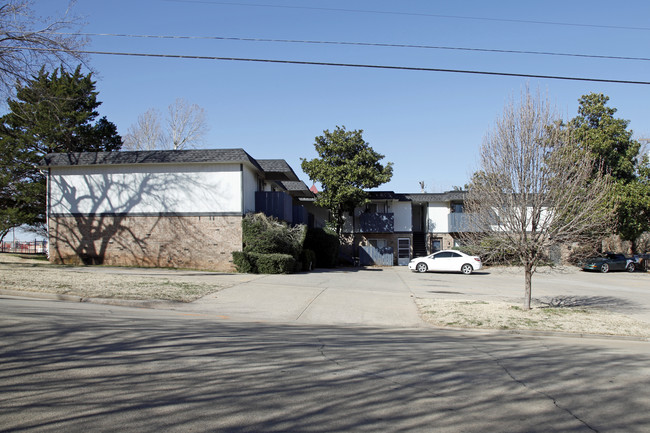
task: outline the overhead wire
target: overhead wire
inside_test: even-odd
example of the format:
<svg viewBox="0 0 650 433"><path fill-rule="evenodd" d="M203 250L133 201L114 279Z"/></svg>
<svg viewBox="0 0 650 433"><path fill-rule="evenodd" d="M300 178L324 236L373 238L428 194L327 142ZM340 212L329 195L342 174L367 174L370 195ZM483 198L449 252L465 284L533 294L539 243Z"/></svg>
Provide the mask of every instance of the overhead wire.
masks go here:
<svg viewBox="0 0 650 433"><path fill-rule="evenodd" d="M650 61L650 58L643 57L601 55L573 53L565 53L545 51L515 50L480 48L443 46L412 44L378 43L365 42L331 41L285 39L254 38L215 36L160 35L132 34L110 33L74 33L56 32L55 34L71 36L97 36L158 39L203 40L241 41L248 42L286 43L331 45L362 46L394 48L402 48L463 51L496 53L517 54L575 57L614 60Z"/></svg>
<svg viewBox="0 0 650 433"><path fill-rule="evenodd" d="M575 81L626 84L650 85L650 81L644 81L609 79L564 76L533 74L456 69L402 66L325 62L273 59L249 58L191 55L150 53L118 52L83 50L74 50L74 52L81 54L123 56L158 58L169 58L203 60L250 62L303 65L377 69L434 72L440 72L481 75L502 76L532 78ZM53 52L58 50L54 49L21 47L20 49L36 51ZM0 48L15 49L15 47L6 47L0 46Z"/></svg>
<svg viewBox="0 0 650 433"><path fill-rule="evenodd" d="M634 30L649 31L650 27L621 26L617 25L593 24L531 20L519 19L497 18L453 15L411 12L370 10L320 7L306 6L275 5L267 4L243 3L202 0L164 0L168 2L205 4L235 6L258 7L284 9L295 9L358 13L411 16L427 17L484 21L530 24L580 27L625 30Z"/></svg>

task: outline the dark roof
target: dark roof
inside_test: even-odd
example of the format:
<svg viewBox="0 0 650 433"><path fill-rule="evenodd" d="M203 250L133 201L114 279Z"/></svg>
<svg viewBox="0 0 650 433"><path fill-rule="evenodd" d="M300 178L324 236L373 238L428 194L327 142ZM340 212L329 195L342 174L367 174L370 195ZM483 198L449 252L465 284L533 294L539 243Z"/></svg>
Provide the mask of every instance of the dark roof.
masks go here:
<svg viewBox="0 0 650 433"><path fill-rule="evenodd" d="M462 201L465 199L467 192L465 191L448 191L441 193L411 193L405 194L406 198L414 202L424 202L447 201Z"/></svg>
<svg viewBox="0 0 650 433"><path fill-rule="evenodd" d="M276 181L277 184L288 192L294 197L301 197L308 198L315 197L313 193L307 186L304 182L300 181Z"/></svg>
<svg viewBox="0 0 650 433"><path fill-rule="evenodd" d="M271 180L288 181L299 181L299 179L293 170L284 159L259 159L257 161L262 168L266 175L266 178Z"/></svg>
<svg viewBox="0 0 650 433"><path fill-rule="evenodd" d="M55 166L75 166L96 165L149 164L180 163L247 162L264 171L258 162L242 149L195 149L191 150L165 150L143 151L97 152L65 153L54 153L46 155L41 164L46 167Z"/></svg>
<svg viewBox="0 0 650 433"><path fill-rule="evenodd" d="M409 201L405 194L400 193L396 193L392 191L368 191L368 198L371 200L388 200Z"/></svg>

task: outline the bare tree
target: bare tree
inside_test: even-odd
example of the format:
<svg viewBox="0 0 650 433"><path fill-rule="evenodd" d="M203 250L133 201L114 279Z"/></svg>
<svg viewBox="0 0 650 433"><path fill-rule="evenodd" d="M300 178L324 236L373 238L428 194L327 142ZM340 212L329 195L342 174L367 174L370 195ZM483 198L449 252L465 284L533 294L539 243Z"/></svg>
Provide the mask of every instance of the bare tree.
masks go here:
<svg viewBox="0 0 650 433"><path fill-rule="evenodd" d="M202 142L207 131L207 126L204 109L196 104L190 104L182 98L178 98L168 108L168 120L167 118L168 132L166 138L166 147L175 150L198 147Z"/></svg>
<svg viewBox="0 0 650 433"><path fill-rule="evenodd" d="M481 245L486 256L508 257L523 266L525 277L524 309L530 309L532 275L551 247L567 245L574 242L595 242L612 231L613 217L610 192L611 182L609 176L593 175L596 161L572 142L571 131L561 127L547 100L542 99L538 93L535 97L526 89L517 105L513 100L507 105L501 118L497 120L493 131L486 135L480 151L480 169L470 183L465 210L473 216L474 231L466 234L466 240L475 245Z"/></svg>
<svg viewBox="0 0 650 433"><path fill-rule="evenodd" d="M183 99L177 98L168 108L167 116L164 122L166 127L164 132L161 127L160 113L156 109L151 109L139 116L137 122L130 127L124 139L125 141L124 148L131 150L177 150L200 147L208 130L204 109L196 104L190 104Z"/></svg>
<svg viewBox="0 0 650 433"><path fill-rule="evenodd" d="M43 19L35 15L32 6L33 0L11 0L0 3L0 93L8 95L13 92L16 81L25 82L37 74L42 67L56 67L62 65L73 71L75 65L85 60L78 50L86 44L87 39L70 33L64 34L64 31L77 30L82 24L78 18L70 15L70 10L74 4L74 0L70 2L68 9L59 17Z"/></svg>
<svg viewBox="0 0 650 433"><path fill-rule="evenodd" d="M124 138L124 143L123 148L129 150L153 150L161 148L161 141L162 137L160 123L160 115L158 111L152 108L139 116L136 123L130 126Z"/></svg>

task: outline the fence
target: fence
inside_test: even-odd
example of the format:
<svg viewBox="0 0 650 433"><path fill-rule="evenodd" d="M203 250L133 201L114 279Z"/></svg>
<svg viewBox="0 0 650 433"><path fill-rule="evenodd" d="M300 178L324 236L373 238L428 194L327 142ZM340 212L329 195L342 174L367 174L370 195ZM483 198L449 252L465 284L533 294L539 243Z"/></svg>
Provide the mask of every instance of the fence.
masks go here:
<svg viewBox="0 0 650 433"><path fill-rule="evenodd" d="M4 242L0 243L0 252L7 253L36 254L45 254L47 250L47 241L45 240L40 241L36 240L32 241L26 241Z"/></svg>
<svg viewBox="0 0 650 433"><path fill-rule="evenodd" d="M393 258L394 256L392 247L376 248L372 246L361 246L359 252L360 264L364 266L372 265L385 266L393 266Z"/></svg>

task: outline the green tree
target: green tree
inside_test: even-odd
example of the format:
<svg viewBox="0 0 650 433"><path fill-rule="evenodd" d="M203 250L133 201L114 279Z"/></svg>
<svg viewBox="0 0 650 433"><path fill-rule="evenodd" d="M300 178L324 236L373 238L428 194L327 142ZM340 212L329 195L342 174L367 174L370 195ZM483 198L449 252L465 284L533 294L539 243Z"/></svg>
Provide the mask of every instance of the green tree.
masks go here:
<svg viewBox="0 0 650 433"><path fill-rule="evenodd" d="M44 70L23 85L16 85L16 97L7 101L10 112L0 118L0 139L2 143L0 162L2 169L0 173L0 237L13 227L24 224L32 226L42 225L45 221L46 193L45 175L38 170L39 164L45 154L59 152L106 151L120 150L122 142L115 125L104 117L97 119L99 114L96 110L100 104L91 74L83 75L79 66L72 74L61 67L50 74Z"/></svg>
<svg viewBox="0 0 650 433"><path fill-rule="evenodd" d="M389 181L392 176L392 163L388 162L384 167L379 161L385 157L374 151L362 137L363 130L346 131L345 127L338 127L332 132L325 130L324 135L316 137L314 145L319 157L311 160L301 158L301 166L303 170L312 180L320 183L322 188L317 197L316 204L331 211L337 234L340 236L344 220L344 213L353 211L355 207L367 203L367 193L365 189L374 188Z"/></svg>
<svg viewBox="0 0 650 433"><path fill-rule="evenodd" d="M627 130L629 120L614 118L617 109L605 106L610 98L597 92L582 96L579 100L578 116L571 120L570 125L574 130L574 137L581 146L595 155L603 164L602 169L612 175L615 180L629 181L634 179L636 174L637 159L640 147L640 143L632 139L632 131Z"/></svg>
<svg viewBox="0 0 650 433"><path fill-rule="evenodd" d="M596 157L601 163L599 170L612 176L615 182L614 194L616 202L616 212L618 233L622 239L631 241L633 252L635 248L635 240L645 231L650 230L650 183L648 179L647 159L639 158L640 143L632 138L633 132L627 129L630 121L613 117L617 110L607 106L608 97L600 93L590 93L579 98L578 116L571 120L569 125L573 130L579 146Z"/></svg>

